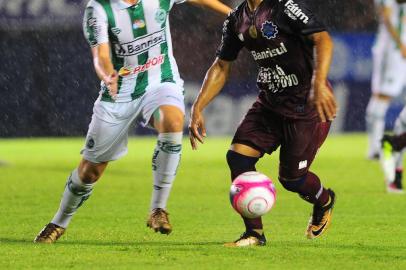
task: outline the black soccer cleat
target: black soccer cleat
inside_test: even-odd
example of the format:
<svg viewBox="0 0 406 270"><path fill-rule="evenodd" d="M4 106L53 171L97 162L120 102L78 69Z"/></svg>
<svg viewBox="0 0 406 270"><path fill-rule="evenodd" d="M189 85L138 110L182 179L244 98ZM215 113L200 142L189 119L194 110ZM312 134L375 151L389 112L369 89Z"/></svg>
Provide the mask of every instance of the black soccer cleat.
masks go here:
<svg viewBox="0 0 406 270"><path fill-rule="evenodd" d="M233 242L227 243L224 244L225 247L239 247L258 246L265 246L266 244L266 239L264 234L260 234L254 231L245 231L240 237L240 238Z"/></svg>
<svg viewBox="0 0 406 270"><path fill-rule="evenodd" d="M329 226L331 222L332 216L332 212L335 202L335 193L330 189L328 189L330 201L327 205L323 206L319 206L315 204L313 207L313 212L310 218L305 234L309 240L310 239L316 238L320 236L326 231Z"/></svg>

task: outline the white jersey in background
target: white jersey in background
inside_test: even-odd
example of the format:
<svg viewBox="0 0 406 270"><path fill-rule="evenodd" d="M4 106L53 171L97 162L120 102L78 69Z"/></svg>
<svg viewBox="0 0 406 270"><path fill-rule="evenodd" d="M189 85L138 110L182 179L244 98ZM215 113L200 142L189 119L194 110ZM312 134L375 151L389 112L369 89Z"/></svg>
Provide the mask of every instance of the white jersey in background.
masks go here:
<svg viewBox="0 0 406 270"><path fill-rule="evenodd" d="M103 81L101 85L101 100L113 102L129 102L141 96L152 87L165 82L171 82L182 86L183 82L180 77L177 65L173 55L171 37L169 26L169 13L174 3L186 2L183 0L141 0L134 6L120 0L90 0L87 6L84 18L84 33L91 47L104 43L110 43L112 61L115 69L119 74L117 98L113 100Z"/></svg>
<svg viewBox="0 0 406 270"><path fill-rule="evenodd" d="M403 43L406 43L406 31L405 27L406 21L406 4L399 4L394 0L375 0L375 4L376 8L387 8L391 9L390 20L392 24L396 29ZM379 17L379 22L378 29L374 46L375 47L384 49L385 47L389 49L390 48L398 49L393 39L387 29L383 21L383 17Z"/></svg>
<svg viewBox="0 0 406 270"><path fill-rule="evenodd" d="M384 22L382 11L385 11L385 15L389 13L389 20L403 42L405 42L406 19L405 15L405 4L398 4L396 0L375 0L376 9L380 9L378 15L380 16L377 36L372 50L373 60L373 65L371 85L372 93L366 111L366 124L369 143L367 157L369 159L374 159L378 158L381 147L381 141L385 128L385 116L390 104L390 100L399 95L406 84L406 76L403 75L406 68L406 60L402 55L399 46L390 33Z"/></svg>
<svg viewBox="0 0 406 270"><path fill-rule="evenodd" d="M386 27L384 24L383 19L380 13L380 9L384 8L385 7L390 7L395 0L375 0L375 9L379 12L377 12L379 16L378 19L378 27L374 45L374 49L377 49L382 50L387 46L391 39L389 32L388 32Z"/></svg>
<svg viewBox="0 0 406 270"><path fill-rule="evenodd" d="M381 93L389 96L394 97L400 94L406 82L403 75L404 70L406 67L406 60L402 56L398 46L389 32L381 17L380 17L377 35L376 38L375 43L372 49L373 57L372 92L377 93ZM376 0L375 3L377 8L383 8L390 9L390 19L391 23L398 33L403 43L406 43L406 4L399 4L394 0Z"/></svg>

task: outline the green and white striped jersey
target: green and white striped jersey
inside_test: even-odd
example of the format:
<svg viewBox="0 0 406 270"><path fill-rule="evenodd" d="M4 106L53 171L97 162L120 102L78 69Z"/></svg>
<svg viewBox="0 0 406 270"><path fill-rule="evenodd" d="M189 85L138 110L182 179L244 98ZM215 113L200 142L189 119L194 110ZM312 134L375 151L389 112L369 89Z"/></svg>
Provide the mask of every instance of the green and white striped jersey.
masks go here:
<svg viewBox="0 0 406 270"><path fill-rule="evenodd" d="M375 0L376 7L382 7L389 8L391 12L390 19L391 23L396 29L402 42L406 44L406 4L399 4L394 0ZM379 23L377 36L376 40L376 44L378 44L389 49L399 49L392 38L383 22L382 18L380 18Z"/></svg>
<svg viewBox="0 0 406 270"><path fill-rule="evenodd" d="M110 43L112 61L115 69L119 72L118 91L117 97L114 101L109 94L104 82L101 83L101 97L103 101L128 102L141 96L152 86L165 82L171 82L183 84L173 54L169 22L169 13L174 3L186 2L183 0L139 0L137 4L131 5L121 0L90 0L87 6L84 17L84 34L91 48L103 43Z"/></svg>

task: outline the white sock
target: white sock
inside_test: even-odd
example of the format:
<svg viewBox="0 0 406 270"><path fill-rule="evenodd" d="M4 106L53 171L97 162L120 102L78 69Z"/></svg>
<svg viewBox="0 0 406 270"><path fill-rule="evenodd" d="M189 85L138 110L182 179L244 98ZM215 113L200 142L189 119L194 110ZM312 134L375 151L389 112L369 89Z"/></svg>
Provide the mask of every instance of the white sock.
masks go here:
<svg viewBox="0 0 406 270"><path fill-rule="evenodd" d="M369 146L368 155L370 156L376 153L379 153L380 149L380 141L383 136L384 131L385 127L385 116L390 103L379 99L372 96L367 107L366 117L367 129L369 142Z"/></svg>
<svg viewBox="0 0 406 270"><path fill-rule="evenodd" d="M181 158L182 140L183 132L177 132L175 133L159 133L158 138L152 161L154 183L153 188L151 204L151 210L157 208L166 209L167 202L171 189Z"/></svg>
<svg viewBox="0 0 406 270"><path fill-rule="evenodd" d="M85 184L80 180L77 169L75 169L68 178L58 211L57 212L51 222L52 223L64 228L68 226L74 214L81 205L88 199L92 192L94 184Z"/></svg>

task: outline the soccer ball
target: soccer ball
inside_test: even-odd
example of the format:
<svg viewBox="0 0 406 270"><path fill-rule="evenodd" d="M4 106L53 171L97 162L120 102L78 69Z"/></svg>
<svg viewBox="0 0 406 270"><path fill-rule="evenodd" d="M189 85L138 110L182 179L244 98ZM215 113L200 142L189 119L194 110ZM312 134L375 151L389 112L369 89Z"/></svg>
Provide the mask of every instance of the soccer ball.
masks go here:
<svg viewBox="0 0 406 270"><path fill-rule="evenodd" d="M230 189L230 200L233 208L244 217L249 218L256 218L262 216L270 211L276 199L276 191L274 185L270 179L265 175L255 171L249 171L251 172L246 172L238 176L233 182Z"/></svg>

